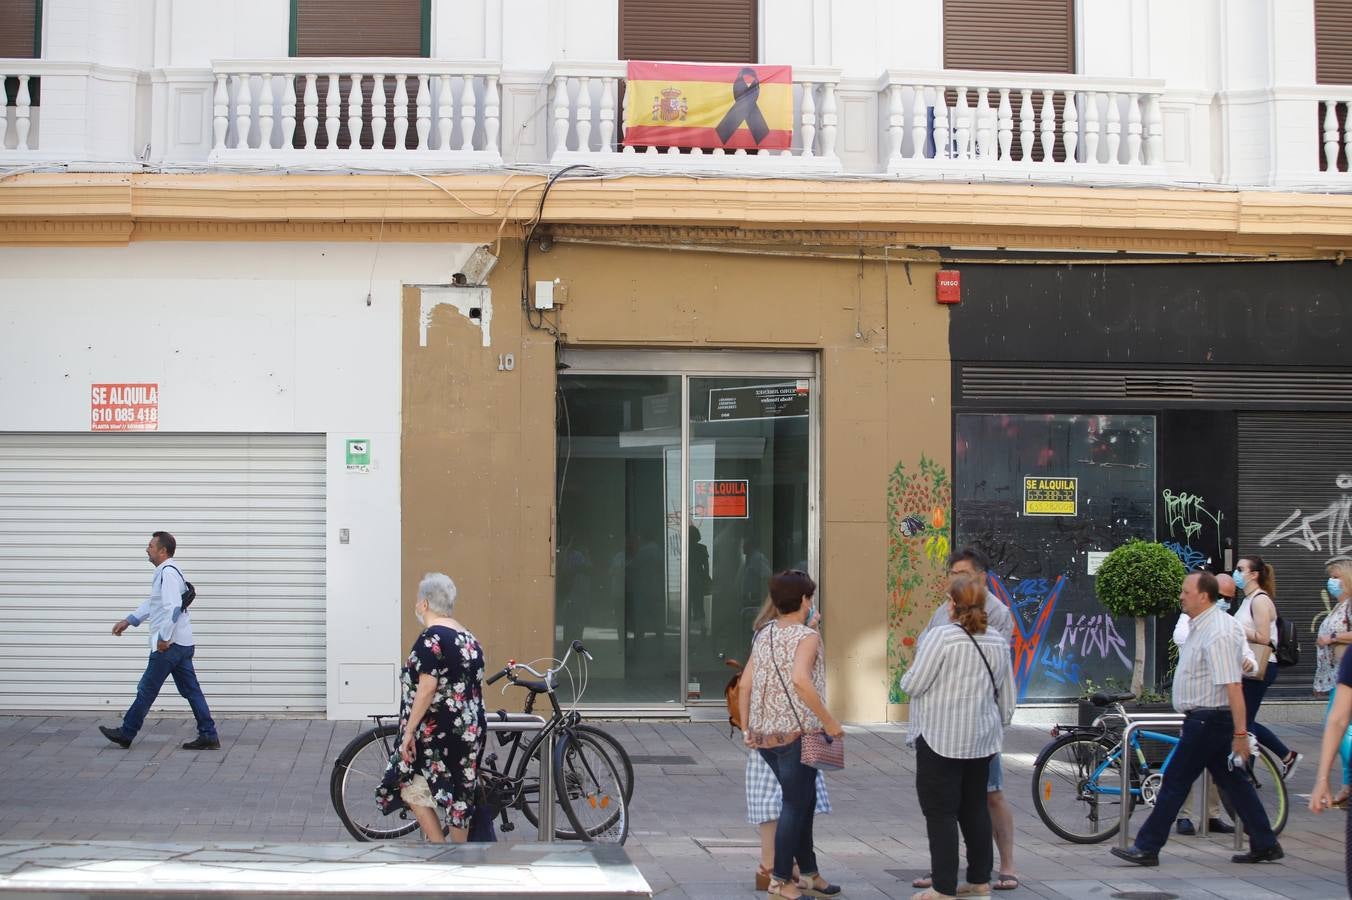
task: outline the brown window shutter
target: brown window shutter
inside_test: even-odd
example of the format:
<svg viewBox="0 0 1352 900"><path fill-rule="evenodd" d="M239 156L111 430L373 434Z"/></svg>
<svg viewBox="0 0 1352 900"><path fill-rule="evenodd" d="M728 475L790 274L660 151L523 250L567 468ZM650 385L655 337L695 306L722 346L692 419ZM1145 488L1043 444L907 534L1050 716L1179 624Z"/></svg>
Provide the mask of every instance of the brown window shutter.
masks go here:
<svg viewBox="0 0 1352 900"><path fill-rule="evenodd" d="M423 0L295 0L295 55L300 57L423 57Z"/></svg>
<svg viewBox="0 0 1352 900"><path fill-rule="evenodd" d="M1316 82L1322 84L1352 84L1352 4L1345 0L1314 0L1316 47Z"/></svg>
<svg viewBox="0 0 1352 900"><path fill-rule="evenodd" d="M38 0L0 0L0 58L34 58L38 55L36 51L37 12Z"/></svg>
<svg viewBox="0 0 1352 900"><path fill-rule="evenodd" d="M1073 0L943 0L944 68L1056 73L1074 73L1075 67Z"/></svg>
<svg viewBox="0 0 1352 900"><path fill-rule="evenodd" d="M620 24L619 55L623 60L655 60L696 62L759 63L757 35L757 0L620 0L619 15Z"/></svg>

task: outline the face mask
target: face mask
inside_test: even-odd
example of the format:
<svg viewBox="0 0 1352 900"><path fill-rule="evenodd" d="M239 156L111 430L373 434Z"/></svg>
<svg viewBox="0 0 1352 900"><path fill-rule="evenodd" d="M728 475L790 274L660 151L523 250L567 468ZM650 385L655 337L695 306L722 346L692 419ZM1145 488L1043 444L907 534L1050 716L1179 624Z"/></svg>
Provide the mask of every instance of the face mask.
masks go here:
<svg viewBox="0 0 1352 900"><path fill-rule="evenodd" d="M419 611L415 604L415 616L417 620L420 625L425 626L425 617L423 613Z"/></svg>
<svg viewBox="0 0 1352 900"><path fill-rule="evenodd" d="M1217 606L1221 611L1226 612L1230 609L1231 605L1229 599L1223 596L1217 601Z"/></svg>
<svg viewBox="0 0 1352 900"><path fill-rule="evenodd" d="M1327 583L1327 590L1330 597L1336 599L1340 598L1343 592L1342 583L1340 579L1336 577L1329 577Z"/></svg>
<svg viewBox="0 0 1352 900"><path fill-rule="evenodd" d="M805 619L805 623L810 623L815 615L815 604L809 602L807 605L807 614Z"/></svg>
<svg viewBox="0 0 1352 900"><path fill-rule="evenodd" d="M1245 573L1237 569L1232 573L1232 577L1236 584L1237 589L1242 590L1246 587L1245 577Z"/></svg>

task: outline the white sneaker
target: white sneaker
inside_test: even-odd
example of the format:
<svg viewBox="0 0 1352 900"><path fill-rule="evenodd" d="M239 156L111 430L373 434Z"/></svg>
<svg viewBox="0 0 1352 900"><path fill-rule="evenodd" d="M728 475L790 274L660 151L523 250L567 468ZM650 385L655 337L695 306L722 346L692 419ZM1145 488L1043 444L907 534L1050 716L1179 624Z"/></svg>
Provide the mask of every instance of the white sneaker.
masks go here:
<svg viewBox="0 0 1352 900"><path fill-rule="evenodd" d="M1295 772L1304 756L1296 751L1291 751L1289 755L1282 760L1282 770L1281 777L1284 782Z"/></svg>

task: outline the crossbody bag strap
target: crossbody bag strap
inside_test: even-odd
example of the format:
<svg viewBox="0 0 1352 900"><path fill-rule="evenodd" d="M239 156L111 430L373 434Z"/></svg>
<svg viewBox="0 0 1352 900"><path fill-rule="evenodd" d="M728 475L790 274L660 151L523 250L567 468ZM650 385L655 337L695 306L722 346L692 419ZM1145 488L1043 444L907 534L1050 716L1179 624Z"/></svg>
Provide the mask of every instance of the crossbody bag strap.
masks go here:
<svg viewBox="0 0 1352 900"><path fill-rule="evenodd" d="M788 686L774 656L774 633L772 629L770 635L771 647L771 655L770 659L771 665L777 676L785 693L791 709L799 726L800 733L806 733L801 718L797 712L792 695L789 691ZM774 629L776 627L772 622L767 628Z"/></svg>
<svg viewBox="0 0 1352 900"><path fill-rule="evenodd" d="M960 630L969 638L975 648L989 675L993 690L996 703L999 704L999 692L993 672L992 668L982 652L979 643L975 641L974 636L964 627L959 625Z"/></svg>

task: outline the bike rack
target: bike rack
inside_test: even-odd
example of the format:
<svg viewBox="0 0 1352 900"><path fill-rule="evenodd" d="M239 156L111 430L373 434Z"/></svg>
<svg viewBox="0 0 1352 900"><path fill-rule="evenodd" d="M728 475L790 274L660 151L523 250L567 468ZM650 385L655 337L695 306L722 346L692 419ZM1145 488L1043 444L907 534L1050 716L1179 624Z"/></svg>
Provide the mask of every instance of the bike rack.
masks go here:
<svg viewBox="0 0 1352 900"><path fill-rule="evenodd" d="M537 837L540 842L555 842L555 823L553 771L552 765L555 745L555 733L551 731L545 734L540 744L538 833ZM497 713L488 716L488 733L505 732L509 733L542 731L547 724L545 719L538 715L522 713L507 713L505 722Z"/></svg>

